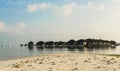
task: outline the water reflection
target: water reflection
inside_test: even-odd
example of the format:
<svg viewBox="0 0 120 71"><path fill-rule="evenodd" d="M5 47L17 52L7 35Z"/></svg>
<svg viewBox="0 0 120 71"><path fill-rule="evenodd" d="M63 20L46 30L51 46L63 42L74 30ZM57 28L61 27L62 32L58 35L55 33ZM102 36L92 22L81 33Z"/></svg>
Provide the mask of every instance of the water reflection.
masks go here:
<svg viewBox="0 0 120 71"><path fill-rule="evenodd" d="M68 51L75 51L75 49L71 48L69 48Z"/></svg>
<svg viewBox="0 0 120 71"><path fill-rule="evenodd" d="M78 51L85 51L85 47L80 47L79 46Z"/></svg>
<svg viewBox="0 0 120 71"><path fill-rule="evenodd" d="M27 47L24 46L20 47L17 45L8 46L8 44L4 45L1 44L0 47L0 60L3 59L13 59L19 57L23 57L35 55L49 54L52 53L67 53L65 52L70 53L68 52L72 53L76 53L74 52L81 53L96 53L111 54L120 54L120 46L116 47L84 47L80 46L82 47L78 46L74 47L70 47L64 46L65 47L61 46L58 46L54 47L56 46L50 47L40 47L32 46L34 47L29 47L25 46Z"/></svg>
<svg viewBox="0 0 120 71"><path fill-rule="evenodd" d="M34 47L32 46L28 46L29 51L33 51Z"/></svg>
<svg viewBox="0 0 120 71"><path fill-rule="evenodd" d="M45 48L41 46L36 46L36 47L39 51L39 49L43 49Z"/></svg>
<svg viewBox="0 0 120 71"><path fill-rule="evenodd" d="M35 48L39 51L43 51L44 49L44 47L37 47Z"/></svg>
<svg viewBox="0 0 120 71"><path fill-rule="evenodd" d="M57 47L59 46L55 47L56 46L48 46L44 47L40 46L29 47L31 46L28 47L29 51L34 51L34 49L35 47L37 51L47 51L45 52L50 51L56 52L59 51L63 52L61 51L80 51L78 52L89 51L87 52L92 51L90 52L94 51L92 52L98 51L102 51L111 50L115 50L116 47L115 46L113 47L92 47L90 46L88 47L76 46L77 47L69 46L64 47L62 46Z"/></svg>

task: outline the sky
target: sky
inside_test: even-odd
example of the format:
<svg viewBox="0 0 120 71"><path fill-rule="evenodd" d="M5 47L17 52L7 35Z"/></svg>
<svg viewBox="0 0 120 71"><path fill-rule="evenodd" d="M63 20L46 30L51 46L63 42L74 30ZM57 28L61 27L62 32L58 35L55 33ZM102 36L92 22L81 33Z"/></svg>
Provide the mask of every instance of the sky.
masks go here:
<svg viewBox="0 0 120 71"><path fill-rule="evenodd" d="M0 42L3 43L22 43L30 41L32 41L36 42L41 40L46 41L51 41L49 40L56 41L66 41L72 39L73 39L77 40L82 38L84 39L89 38L110 40L114 40L118 42L120 42L120 32L119 34L120 27L120 0L0 0Z"/></svg>

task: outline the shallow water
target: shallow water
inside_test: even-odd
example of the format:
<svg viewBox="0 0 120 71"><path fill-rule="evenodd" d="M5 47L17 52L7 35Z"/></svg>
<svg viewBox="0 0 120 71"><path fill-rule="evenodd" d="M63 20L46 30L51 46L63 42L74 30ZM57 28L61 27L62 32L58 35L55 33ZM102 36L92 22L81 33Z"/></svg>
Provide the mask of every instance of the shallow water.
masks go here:
<svg viewBox="0 0 120 71"><path fill-rule="evenodd" d="M69 53L67 52L76 53L74 52L79 53L95 53L110 54L120 54L120 47L117 47L113 49L109 48L101 49L94 49L96 48L92 49L85 49L87 48L81 49L75 49L61 48L56 48L48 49L50 48L39 49L35 47L31 48L31 49L27 47L22 47L15 45L8 46L6 45L4 46L0 46L0 60L5 60L19 58L29 56L40 55L44 54L57 53L64 53L62 52L66 53L64 52Z"/></svg>

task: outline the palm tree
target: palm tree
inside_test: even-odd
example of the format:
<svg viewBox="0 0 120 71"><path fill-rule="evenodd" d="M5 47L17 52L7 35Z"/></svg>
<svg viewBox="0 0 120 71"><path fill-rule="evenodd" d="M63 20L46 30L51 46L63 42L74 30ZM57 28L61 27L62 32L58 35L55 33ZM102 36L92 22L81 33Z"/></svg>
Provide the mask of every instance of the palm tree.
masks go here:
<svg viewBox="0 0 120 71"><path fill-rule="evenodd" d="M27 46L29 44L24 44L24 46Z"/></svg>
<svg viewBox="0 0 120 71"><path fill-rule="evenodd" d="M20 44L21 48L23 45L24 44Z"/></svg>
<svg viewBox="0 0 120 71"><path fill-rule="evenodd" d="M95 47L100 48L100 46L101 40L97 39L95 39Z"/></svg>
<svg viewBox="0 0 120 71"><path fill-rule="evenodd" d="M49 41L45 43L45 46L50 48L54 46L54 42L53 41Z"/></svg>
<svg viewBox="0 0 120 71"><path fill-rule="evenodd" d="M34 46L34 42L30 41L28 44L28 46L31 46L29 47Z"/></svg>
<svg viewBox="0 0 120 71"><path fill-rule="evenodd" d="M91 38L85 40L86 42L86 47L93 47L94 42L93 44L94 40L95 39L89 39Z"/></svg>
<svg viewBox="0 0 120 71"><path fill-rule="evenodd" d="M57 47L58 46L58 42L54 42L55 47Z"/></svg>
<svg viewBox="0 0 120 71"><path fill-rule="evenodd" d="M72 39L70 40L66 43L66 44L68 48L73 48L76 42L76 41Z"/></svg>
<svg viewBox="0 0 120 71"><path fill-rule="evenodd" d="M34 42L30 41L28 44L28 48L31 52L33 50Z"/></svg>
<svg viewBox="0 0 120 71"><path fill-rule="evenodd" d="M76 41L77 45L80 46L84 46L84 44L85 40L83 39L79 39L81 40Z"/></svg>
<svg viewBox="0 0 120 71"><path fill-rule="evenodd" d="M43 41L40 41L36 43L36 46L41 47L43 47L44 43Z"/></svg>
<svg viewBox="0 0 120 71"><path fill-rule="evenodd" d="M114 41L110 41L111 46L116 46L116 42Z"/></svg>
<svg viewBox="0 0 120 71"><path fill-rule="evenodd" d="M68 41L67 44L69 46L73 46L75 44L75 40L72 39Z"/></svg>
<svg viewBox="0 0 120 71"><path fill-rule="evenodd" d="M57 45L59 46L57 47L64 47L65 46L65 42L61 41L59 41Z"/></svg>

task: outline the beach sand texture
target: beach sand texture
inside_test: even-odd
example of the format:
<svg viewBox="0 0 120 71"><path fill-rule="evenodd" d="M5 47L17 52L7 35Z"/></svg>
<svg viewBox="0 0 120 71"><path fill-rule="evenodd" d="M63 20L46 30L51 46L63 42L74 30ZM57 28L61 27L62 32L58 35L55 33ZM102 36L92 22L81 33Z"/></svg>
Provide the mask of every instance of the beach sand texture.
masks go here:
<svg viewBox="0 0 120 71"><path fill-rule="evenodd" d="M62 54L58 53L60 54L52 54L39 56L27 57L26 58L13 60L3 61L0 62L0 71L120 71L120 57L107 56L103 55L93 54L88 54L84 53L86 54L72 53L60 53Z"/></svg>

